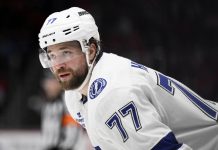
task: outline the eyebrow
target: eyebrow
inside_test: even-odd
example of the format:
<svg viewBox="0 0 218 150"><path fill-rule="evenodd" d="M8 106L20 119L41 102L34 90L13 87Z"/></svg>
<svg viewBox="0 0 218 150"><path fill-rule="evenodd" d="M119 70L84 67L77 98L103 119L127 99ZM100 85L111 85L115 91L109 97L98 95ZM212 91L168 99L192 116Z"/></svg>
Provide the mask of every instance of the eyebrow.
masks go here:
<svg viewBox="0 0 218 150"><path fill-rule="evenodd" d="M68 46L62 46L64 47L60 47L57 51L59 50L63 50L69 48ZM47 53L51 53L51 50L49 49L48 48Z"/></svg>

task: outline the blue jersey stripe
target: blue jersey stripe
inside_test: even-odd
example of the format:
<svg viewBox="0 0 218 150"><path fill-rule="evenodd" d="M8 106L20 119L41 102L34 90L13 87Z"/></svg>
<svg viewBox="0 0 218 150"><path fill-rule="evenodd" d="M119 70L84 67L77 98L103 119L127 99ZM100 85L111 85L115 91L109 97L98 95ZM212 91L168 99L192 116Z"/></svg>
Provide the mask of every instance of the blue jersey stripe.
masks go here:
<svg viewBox="0 0 218 150"><path fill-rule="evenodd" d="M176 139L175 135L171 132L169 133L158 142L157 145L156 145L151 149L154 150L176 150L178 149L183 145L179 143L178 142Z"/></svg>
<svg viewBox="0 0 218 150"><path fill-rule="evenodd" d="M94 147L95 150L100 150L102 149L98 146Z"/></svg>

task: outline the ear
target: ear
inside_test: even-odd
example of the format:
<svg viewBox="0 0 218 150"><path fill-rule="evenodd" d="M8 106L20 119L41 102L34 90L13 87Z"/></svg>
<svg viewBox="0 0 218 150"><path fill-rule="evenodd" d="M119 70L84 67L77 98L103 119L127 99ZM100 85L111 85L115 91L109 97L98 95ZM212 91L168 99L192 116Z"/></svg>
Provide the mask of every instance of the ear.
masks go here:
<svg viewBox="0 0 218 150"><path fill-rule="evenodd" d="M96 45L93 43L91 43L88 50L89 60L91 64L94 59L96 55L97 49Z"/></svg>

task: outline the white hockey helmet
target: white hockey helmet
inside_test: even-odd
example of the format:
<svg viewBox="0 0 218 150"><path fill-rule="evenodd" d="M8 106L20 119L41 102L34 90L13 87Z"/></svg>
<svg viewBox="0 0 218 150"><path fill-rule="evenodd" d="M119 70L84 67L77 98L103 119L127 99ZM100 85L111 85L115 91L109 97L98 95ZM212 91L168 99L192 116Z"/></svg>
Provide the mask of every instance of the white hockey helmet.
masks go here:
<svg viewBox="0 0 218 150"><path fill-rule="evenodd" d="M50 15L45 21L40 31L39 36L39 44L41 48L41 50L39 54L40 61L43 67L46 68L51 67L51 65L49 65L49 61L46 50L45 50L48 46L64 42L73 41L78 41L80 44L83 52L86 53L86 52L88 48L88 44L89 40L93 37L95 40L100 41L100 37L99 35L98 28L92 15L85 10L77 7L73 7L59 12L56 12ZM98 47L99 51L100 47Z"/></svg>

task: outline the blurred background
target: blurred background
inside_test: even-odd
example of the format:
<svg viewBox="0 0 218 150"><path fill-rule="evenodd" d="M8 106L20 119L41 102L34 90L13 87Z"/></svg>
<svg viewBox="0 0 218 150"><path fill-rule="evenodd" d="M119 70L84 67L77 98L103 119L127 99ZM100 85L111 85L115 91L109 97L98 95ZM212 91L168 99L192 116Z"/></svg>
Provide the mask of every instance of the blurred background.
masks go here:
<svg viewBox="0 0 218 150"><path fill-rule="evenodd" d="M217 41L218 37L218 2L215 0L208 0L206 1L194 0L115 0L101 1L93 0L0 0L0 67L0 127L1 131L22 130L30 130L34 131L40 128L41 121L40 114L35 108L39 105L37 101L30 101L31 97L39 93L41 89L40 82L43 74L43 70L38 59L38 33L44 21L49 14L74 6L82 7L91 13L94 17L99 28L103 50L107 52L112 52L127 57L154 69L158 70L182 82L194 90L204 98L216 101L218 100L218 93L216 87L218 83L218 45Z"/></svg>

